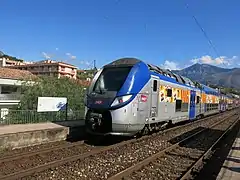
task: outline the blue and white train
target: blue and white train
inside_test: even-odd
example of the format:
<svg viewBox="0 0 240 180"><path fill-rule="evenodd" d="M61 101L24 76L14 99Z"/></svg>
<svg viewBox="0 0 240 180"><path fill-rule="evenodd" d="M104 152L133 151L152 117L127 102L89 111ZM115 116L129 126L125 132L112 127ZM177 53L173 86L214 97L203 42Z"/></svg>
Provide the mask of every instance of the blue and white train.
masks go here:
<svg viewBox="0 0 240 180"><path fill-rule="evenodd" d="M196 83L185 77L176 74L168 70L159 68L158 66L147 64L138 59L132 58L121 58L106 65L95 74L92 82L87 91L85 101L85 126L88 133L98 135L106 135L110 134L114 135L129 136L148 133L149 131L156 130L166 125L182 121L192 120L231 109L239 105L234 99L220 93L216 90L202 84Z"/></svg>

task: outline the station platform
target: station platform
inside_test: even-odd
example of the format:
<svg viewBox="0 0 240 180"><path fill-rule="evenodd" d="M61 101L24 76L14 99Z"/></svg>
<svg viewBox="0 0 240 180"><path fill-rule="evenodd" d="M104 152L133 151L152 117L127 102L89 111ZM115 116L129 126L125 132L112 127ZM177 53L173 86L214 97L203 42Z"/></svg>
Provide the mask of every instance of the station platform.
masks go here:
<svg viewBox="0 0 240 180"><path fill-rule="evenodd" d="M63 122L56 123L46 122L48 123L28 124L24 124L8 125L0 126L0 150L3 149L13 149L36 145L50 142L54 142L64 140L68 137L71 127L75 127L83 125L82 121L76 121L72 122L70 121L66 122L67 121Z"/></svg>
<svg viewBox="0 0 240 180"><path fill-rule="evenodd" d="M223 165L216 179L219 180L239 180L240 178L240 128L239 131L231 149L226 159L225 160Z"/></svg>

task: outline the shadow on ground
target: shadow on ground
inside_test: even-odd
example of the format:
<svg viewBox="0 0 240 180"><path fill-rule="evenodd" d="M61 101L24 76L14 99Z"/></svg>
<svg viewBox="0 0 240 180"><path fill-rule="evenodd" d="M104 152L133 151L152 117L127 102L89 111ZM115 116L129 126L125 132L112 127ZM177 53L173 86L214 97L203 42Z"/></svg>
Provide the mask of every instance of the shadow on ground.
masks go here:
<svg viewBox="0 0 240 180"><path fill-rule="evenodd" d="M85 129L83 126L78 126L80 127L69 127L69 135L68 135L66 140L70 142L75 142L84 140L85 143L89 145L98 146L105 146L114 144L118 143L122 141L132 139L128 137L110 136L90 136L86 134Z"/></svg>

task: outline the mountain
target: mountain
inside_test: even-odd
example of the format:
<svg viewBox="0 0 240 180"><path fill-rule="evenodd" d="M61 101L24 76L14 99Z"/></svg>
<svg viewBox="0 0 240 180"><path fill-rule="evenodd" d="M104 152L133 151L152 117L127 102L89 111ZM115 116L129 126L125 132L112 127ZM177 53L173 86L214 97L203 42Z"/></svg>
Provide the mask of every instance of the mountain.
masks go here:
<svg viewBox="0 0 240 180"><path fill-rule="evenodd" d="M236 68L228 69L206 64L200 64L198 63L191 66L181 70L174 70L173 72L180 75L187 77L195 81L197 81L204 84L209 84L217 86L219 86L227 88L231 88L240 89L240 68Z"/></svg>

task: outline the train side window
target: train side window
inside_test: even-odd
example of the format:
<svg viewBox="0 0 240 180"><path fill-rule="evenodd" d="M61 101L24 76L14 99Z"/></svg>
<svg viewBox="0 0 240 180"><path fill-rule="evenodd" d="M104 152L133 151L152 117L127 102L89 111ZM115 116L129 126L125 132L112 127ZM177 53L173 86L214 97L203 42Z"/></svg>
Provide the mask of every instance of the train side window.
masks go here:
<svg viewBox="0 0 240 180"><path fill-rule="evenodd" d="M172 89L167 89L167 97L172 97Z"/></svg>
<svg viewBox="0 0 240 180"><path fill-rule="evenodd" d="M176 100L176 107L175 111L178 112L180 112L182 107L182 100Z"/></svg>
<svg viewBox="0 0 240 180"><path fill-rule="evenodd" d="M197 96L197 104L201 103L200 102L200 96Z"/></svg>
<svg viewBox="0 0 240 180"><path fill-rule="evenodd" d="M210 104L207 104L207 111L211 110L210 109Z"/></svg>
<svg viewBox="0 0 240 180"><path fill-rule="evenodd" d="M190 104L186 103L182 103L181 108L181 112L187 112L188 110L188 105Z"/></svg>
<svg viewBox="0 0 240 180"><path fill-rule="evenodd" d="M157 80L154 80L153 83L153 91L156 92L157 90Z"/></svg>

